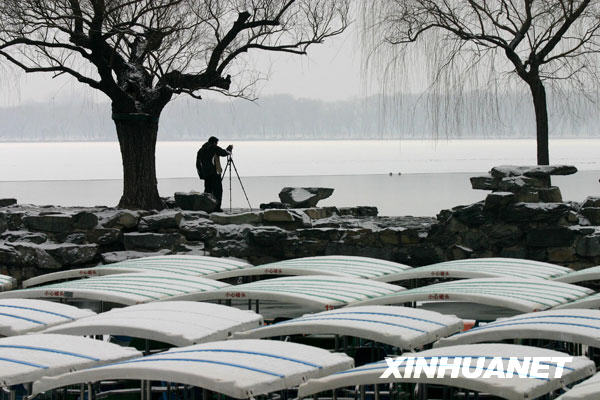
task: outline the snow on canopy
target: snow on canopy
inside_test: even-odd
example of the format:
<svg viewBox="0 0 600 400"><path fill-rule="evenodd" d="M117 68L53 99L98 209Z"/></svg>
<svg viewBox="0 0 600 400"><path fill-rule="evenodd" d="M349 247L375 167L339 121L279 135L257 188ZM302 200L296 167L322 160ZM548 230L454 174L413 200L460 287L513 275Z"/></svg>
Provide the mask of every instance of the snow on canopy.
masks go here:
<svg viewBox="0 0 600 400"><path fill-rule="evenodd" d="M582 298L563 304L558 305L553 308L557 309L596 309L600 308L600 293L594 293Z"/></svg>
<svg viewBox="0 0 600 400"><path fill-rule="evenodd" d="M352 256L319 256L294 259L276 262L239 270L235 272L236 276L282 275L289 276L316 275L324 275L350 277L372 279L385 282L389 282L394 275L413 268L403 264L373 258Z"/></svg>
<svg viewBox="0 0 600 400"><path fill-rule="evenodd" d="M553 264L542 262L522 259L502 258L481 258L479 259L469 259L444 262L406 270L389 277L387 281L394 281L429 278L458 278L462 279L479 278L509 277L529 279L530 278L537 278L548 279L565 276L573 271L572 269Z"/></svg>
<svg viewBox="0 0 600 400"><path fill-rule="evenodd" d="M54 389L84 382L96 382L104 380L134 380L167 381L199 387L239 399L252 398L259 395L296 387L307 379L321 377L350 368L354 365L352 359L346 355L295 343L265 340L227 340L174 349L162 353L105 366L54 377L44 378L34 383L33 390L34 395Z"/></svg>
<svg viewBox="0 0 600 400"><path fill-rule="evenodd" d="M109 275L71 281L25 289L0 293L0 298L51 298L74 299L85 299L109 302L126 305L131 305L155 301L172 299L176 296L188 295L225 288L231 285L221 282L204 278L171 274L125 273L126 274Z"/></svg>
<svg viewBox="0 0 600 400"><path fill-rule="evenodd" d="M259 327L263 322L262 317L252 311L242 310L217 304L177 301L155 302L114 309L91 317L48 329L44 333L56 333L74 335L117 335L148 339L177 346L187 346L199 343L227 339L232 333Z"/></svg>
<svg viewBox="0 0 600 400"><path fill-rule="evenodd" d="M363 306L333 310L312 314L307 314L301 317L252 330L235 334L235 338L262 338L291 335L316 334L325 334L358 337L394 346L403 349L415 349L457 332L463 329L463 321L458 318L430 311L404 307L386 306Z"/></svg>
<svg viewBox="0 0 600 400"><path fill-rule="evenodd" d="M571 272L565 275L554 278L554 280L561 282L568 283L574 283L585 282L589 281L600 280L600 266L593 267Z"/></svg>
<svg viewBox="0 0 600 400"><path fill-rule="evenodd" d="M462 367L457 378L451 378L452 369L448 368L442 378L428 378L424 373L418 378L396 378L392 375L388 378L379 378L388 367L387 361L382 361L327 376L323 378L312 379L299 387L299 399L337 388L392 382L408 382L449 386L487 393L504 399L517 400L538 398L571 383L578 381L595 373L595 366L592 361L584 357L573 357L573 361L566 364L561 379L553 377L557 364L548 361L548 368L543 371L549 373L549 378L529 377L520 377L516 374L511 378L490 377L468 378L464 376ZM431 349L417 353L404 353L403 356L416 357L448 357L449 362L457 357L486 357L484 368L488 367L494 357L503 357L506 366L507 360L511 357L517 357L522 362L525 357L568 357L568 354L541 348L507 344L472 344ZM403 374L404 370L402 362L398 371ZM475 359L471 365L476 364Z"/></svg>
<svg viewBox="0 0 600 400"><path fill-rule="evenodd" d="M74 321L78 319L95 315L93 311L81 309L68 305L50 301L27 299L0 299L0 336L10 336L21 335L30 332L39 331L49 327Z"/></svg>
<svg viewBox="0 0 600 400"><path fill-rule="evenodd" d="M0 275L0 291L10 290L16 286L16 280L13 278L9 276L5 275Z"/></svg>
<svg viewBox="0 0 600 400"><path fill-rule="evenodd" d="M466 279L435 284L354 303L352 306L382 304L399 304L415 302L467 302L500 307L523 312L531 312L548 309L583 297L593 293L592 290L574 285L539 279L522 279L505 277L499 278Z"/></svg>
<svg viewBox="0 0 600 400"><path fill-rule="evenodd" d="M565 393L557 398L556 400L583 400L596 399L600 398L600 373L598 373L590 378L574 386L569 390Z"/></svg>
<svg viewBox="0 0 600 400"><path fill-rule="evenodd" d="M567 312L560 310L550 310L533 313L522 314L509 318L501 319L440 340L434 345L441 347L463 344L490 342L497 342L510 339L541 339L582 344L600 348L600 310L571 309Z"/></svg>
<svg viewBox="0 0 600 400"><path fill-rule="evenodd" d="M50 334L46 335L33 334L4 338L0 338L0 386L7 387L20 384L33 382L39 378L62 374L66 372L92 367L142 356L139 351L109 343L92 339Z"/></svg>
<svg viewBox="0 0 600 400"><path fill-rule="evenodd" d="M75 269L50 273L32 278L22 282L25 288L61 280L117 274L137 272L154 273L172 273L216 279L224 279L236 275L236 271L251 267L252 265L242 261L231 259L206 256L180 255L166 255L164 256L154 256L128 260L116 263L89 268Z"/></svg>
<svg viewBox="0 0 600 400"><path fill-rule="evenodd" d="M404 287L365 279L317 275L286 277L263 280L235 286L231 286L203 293L194 293L177 296L172 300L192 300L196 301L217 300L269 300L287 303L297 304L317 310L329 309L368 299L373 299L405 290Z"/></svg>

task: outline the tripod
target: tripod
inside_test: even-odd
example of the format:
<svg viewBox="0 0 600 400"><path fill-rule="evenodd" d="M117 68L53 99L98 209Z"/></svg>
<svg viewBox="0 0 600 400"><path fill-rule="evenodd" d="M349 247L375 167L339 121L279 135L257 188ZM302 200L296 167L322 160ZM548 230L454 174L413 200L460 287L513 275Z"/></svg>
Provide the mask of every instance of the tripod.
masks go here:
<svg viewBox="0 0 600 400"><path fill-rule="evenodd" d="M224 169L221 178L222 182L229 170L229 190L230 214L232 211L232 170L234 170L250 209L252 212L252 207L249 200L245 189L236 167L236 166L231 155L227 155L227 163Z"/></svg>

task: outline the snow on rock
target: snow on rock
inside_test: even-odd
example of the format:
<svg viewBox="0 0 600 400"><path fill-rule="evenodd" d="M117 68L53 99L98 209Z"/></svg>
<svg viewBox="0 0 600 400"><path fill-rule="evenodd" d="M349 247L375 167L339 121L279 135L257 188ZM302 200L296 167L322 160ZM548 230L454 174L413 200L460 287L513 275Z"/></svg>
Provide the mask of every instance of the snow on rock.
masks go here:
<svg viewBox="0 0 600 400"><path fill-rule="evenodd" d="M279 197L282 203L297 208L310 208L315 207L319 201L330 197L335 190L331 188L312 188L286 187L279 193Z"/></svg>

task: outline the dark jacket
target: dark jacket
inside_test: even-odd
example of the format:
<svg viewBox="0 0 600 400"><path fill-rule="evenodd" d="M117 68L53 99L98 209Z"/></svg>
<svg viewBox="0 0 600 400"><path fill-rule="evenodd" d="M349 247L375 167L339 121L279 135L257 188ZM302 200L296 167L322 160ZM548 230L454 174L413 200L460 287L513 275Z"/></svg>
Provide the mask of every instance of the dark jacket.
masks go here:
<svg viewBox="0 0 600 400"><path fill-rule="evenodd" d="M206 142L199 150L197 154L196 167L201 178L203 179L206 177L218 175L217 174L216 168L213 160L216 155L224 157L230 154L229 152L215 144L210 143Z"/></svg>

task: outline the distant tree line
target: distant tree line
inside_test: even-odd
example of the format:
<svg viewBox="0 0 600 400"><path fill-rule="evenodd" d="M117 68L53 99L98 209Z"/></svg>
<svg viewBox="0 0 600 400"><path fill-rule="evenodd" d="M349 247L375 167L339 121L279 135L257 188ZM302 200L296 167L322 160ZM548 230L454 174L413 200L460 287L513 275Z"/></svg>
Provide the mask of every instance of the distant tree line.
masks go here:
<svg viewBox="0 0 600 400"><path fill-rule="evenodd" d="M267 96L253 103L241 99L228 102L206 100L201 104L191 100L181 99L172 103L165 111L158 140L164 141L203 140L212 135L234 140L310 140L383 139L535 138L535 120L532 112L514 112L532 107L527 96L522 94L505 95L495 100L494 113L489 112L490 107L481 107L482 98L489 102L489 94L470 93L461 100L472 103L471 115L463 115L464 120L458 124L453 121L433 121L434 106L448 108L440 113L455 118L454 102L414 95L392 96L375 96L363 99L332 102L294 98L290 96ZM110 108L109 103L40 103L0 109L0 141L115 141L113 124L104 117ZM600 117L594 107L580 96L572 95L569 100L550 105L550 121L555 128L551 137L600 137L597 127L600 122ZM564 94L550 98L564 98Z"/></svg>

